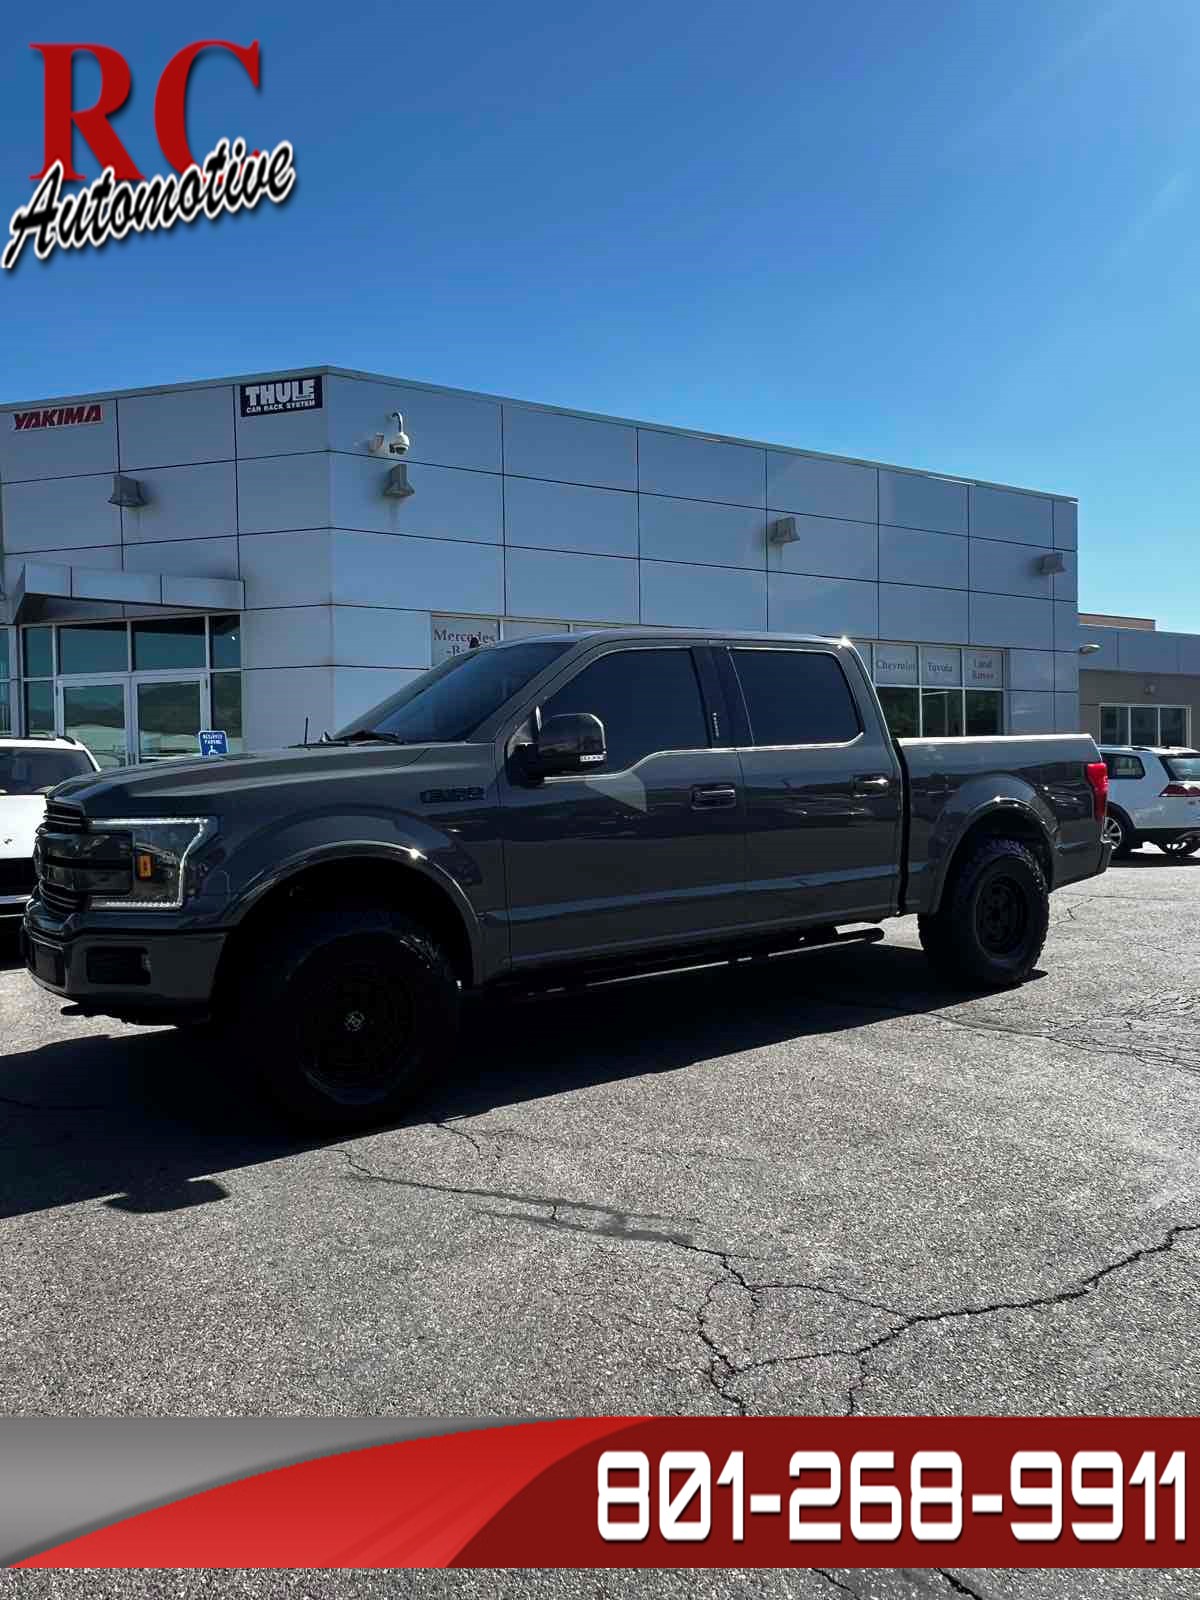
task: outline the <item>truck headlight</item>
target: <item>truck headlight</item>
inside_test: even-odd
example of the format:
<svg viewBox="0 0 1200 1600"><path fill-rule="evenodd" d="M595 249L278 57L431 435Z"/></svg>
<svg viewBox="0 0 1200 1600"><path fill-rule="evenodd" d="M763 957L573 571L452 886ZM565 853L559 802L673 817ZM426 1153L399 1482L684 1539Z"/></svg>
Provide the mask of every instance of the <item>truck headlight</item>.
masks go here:
<svg viewBox="0 0 1200 1600"><path fill-rule="evenodd" d="M188 890L188 864L196 849L216 832L216 818L119 819L100 818L90 820L85 838L105 838L128 853L128 890L115 894L106 885L90 895L90 904L97 909L181 908Z"/></svg>

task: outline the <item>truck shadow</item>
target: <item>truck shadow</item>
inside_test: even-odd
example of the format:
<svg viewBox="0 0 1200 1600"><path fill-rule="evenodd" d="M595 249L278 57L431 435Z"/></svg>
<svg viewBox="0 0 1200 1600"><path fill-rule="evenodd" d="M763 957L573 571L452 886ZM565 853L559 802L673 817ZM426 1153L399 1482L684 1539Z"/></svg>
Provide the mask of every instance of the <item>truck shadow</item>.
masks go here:
<svg viewBox="0 0 1200 1600"><path fill-rule="evenodd" d="M449 1120L609 1081L680 1069L699 1062L801 1038L813 1038L960 1005L964 995L937 984L919 950L885 944L745 965L715 967L540 1000L479 1002L470 1009L454 1069L400 1127ZM247 1071L221 1051L173 1029L91 1033L0 1056L0 1218L96 1199L131 1213L174 1211L227 1198L226 1188L212 1175L346 1142L349 1136L298 1137L282 1128Z"/></svg>

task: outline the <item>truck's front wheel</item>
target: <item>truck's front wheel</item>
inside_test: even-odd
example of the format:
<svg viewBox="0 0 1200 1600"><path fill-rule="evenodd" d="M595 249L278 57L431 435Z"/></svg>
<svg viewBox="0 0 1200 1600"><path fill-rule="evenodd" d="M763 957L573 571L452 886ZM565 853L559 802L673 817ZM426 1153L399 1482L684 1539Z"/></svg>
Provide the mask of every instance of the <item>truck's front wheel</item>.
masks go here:
<svg viewBox="0 0 1200 1600"><path fill-rule="evenodd" d="M273 1096L293 1118L308 1125L346 1129L378 1122L403 1111L417 1098L437 1069L453 1055L458 1028L460 988L444 953L419 923L384 909L355 909L320 913L276 934L258 954L240 992L239 1023L248 1026L252 1051Z"/></svg>
<svg viewBox="0 0 1200 1600"><path fill-rule="evenodd" d="M1029 976L1041 953L1049 927L1049 895L1043 872L1033 853L1016 839L992 838L982 843L956 872L944 891L942 906L936 914L918 917L920 941L932 965L944 976L966 987L999 987L1017 985Z"/></svg>

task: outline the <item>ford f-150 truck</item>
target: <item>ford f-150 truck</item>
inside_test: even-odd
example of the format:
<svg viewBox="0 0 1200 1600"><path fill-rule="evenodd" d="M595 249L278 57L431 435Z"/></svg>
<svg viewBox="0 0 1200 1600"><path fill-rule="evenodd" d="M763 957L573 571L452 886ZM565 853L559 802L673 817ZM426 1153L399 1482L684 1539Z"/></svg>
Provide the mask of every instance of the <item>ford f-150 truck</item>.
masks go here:
<svg viewBox="0 0 1200 1600"><path fill-rule="evenodd" d="M275 753L161 762L71 780L54 790L36 844L37 887L23 921L24 960L37 982L85 1011L137 1022L211 1023L229 1031L290 1113L323 1125L350 1126L395 1114L450 1062L463 994L505 985L554 987L695 962L881 938L884 919L916 913L922 944L940 974L974 988L1020 983L1036 964L1048 929L1048 891L1104 872L1107 771L1088 735L893 740L862 660L849 642L799 636L599 630L508 642L450 657L332 736Z"/></svg>

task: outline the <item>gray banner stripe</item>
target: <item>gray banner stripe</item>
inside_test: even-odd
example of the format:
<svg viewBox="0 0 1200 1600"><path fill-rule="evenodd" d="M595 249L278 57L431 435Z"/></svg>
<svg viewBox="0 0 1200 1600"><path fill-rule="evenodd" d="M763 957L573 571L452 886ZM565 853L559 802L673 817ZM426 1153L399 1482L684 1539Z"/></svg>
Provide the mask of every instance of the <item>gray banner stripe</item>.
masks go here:
<svg viewBox="0 0 1200 1600"><path fill-rule="evenodd" d="M276 1418L112 1419L16 1418L0 1420L0 1564L9 1565L120 1519L248 1475L336 1451L535 1420L522 1418L438 1418L402 1419Z"/></svg>

